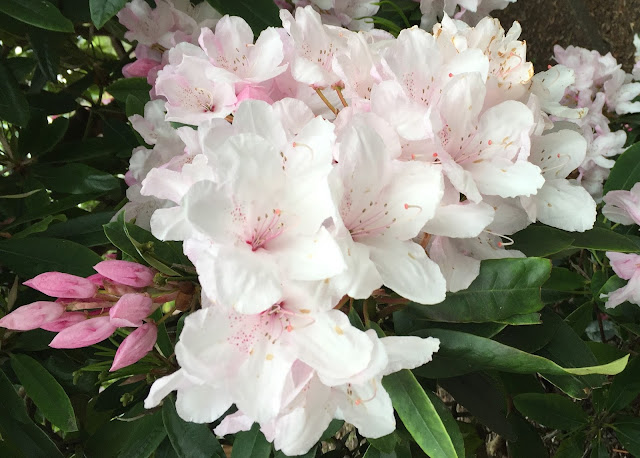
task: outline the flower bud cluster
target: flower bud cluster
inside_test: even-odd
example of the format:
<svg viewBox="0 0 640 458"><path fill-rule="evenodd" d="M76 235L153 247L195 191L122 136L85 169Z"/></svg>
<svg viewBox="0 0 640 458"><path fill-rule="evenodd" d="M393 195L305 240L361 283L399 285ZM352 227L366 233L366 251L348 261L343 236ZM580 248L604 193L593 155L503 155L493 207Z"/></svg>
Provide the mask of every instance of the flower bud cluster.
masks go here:
<svg viewBox="0 0 640 458"><path fill-rule="evenodd" d="M119 328L135 328L120 344L110 370L114 371L135 363L151 351L156 341L157 329L155 322L148 316L164 303L174 299L178 291L152 291L154 271L147 267L133 262L106 259L93 267L98 273L86 278L59 272L47 272L39 275L23 284L57 299L53 301L39 301L22 306L0 319L0 326L11 330L26 331L39 328L58 333L49 344L52 348L80 348L95 344L109 337Z"/></svg>

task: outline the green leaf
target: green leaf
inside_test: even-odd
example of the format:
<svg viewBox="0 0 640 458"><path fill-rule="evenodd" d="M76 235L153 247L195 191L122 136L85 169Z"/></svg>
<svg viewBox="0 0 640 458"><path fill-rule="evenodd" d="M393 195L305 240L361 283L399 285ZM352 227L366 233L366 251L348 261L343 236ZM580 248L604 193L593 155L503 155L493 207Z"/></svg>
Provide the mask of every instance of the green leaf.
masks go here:
<svg viewBox="0 0 640 458"><path fill-rule="evenodd" d="M465 449L463 437L459 427L450 410L438 396L429 390L425 390L425 392L439 415L452 442L456 451L457 457L465 457Z"/></svg>
<svg viewBox="0 0 640 458"><path fill-rule="evenodd" d="M605 183L604 188L604 193L614 190L630 190L634 184L640 181L640 144L635 144L629 148L621 155L617 158L614 166L611 170L610 174Z"/></svg>
<svg viewBox="0 0 640 458"><path fill-rule="evenodd" d="M7 68L2 60L0 60L0 118L12 124L20 126L26 126L29 120L30 115L28 103L17 82L14 76Z"/></svg>
<svg viewBox="0 0 640 458"><path fill-rule="evenodd" d="M554 228L540 224L534 224L515 234L512 237L515 243L511 248L519 250L529 256L533 256L546 257L560 252L570 248L574 240L574 233L570 233Z"/></svg>
<svg viewBox="0 0 640 458"><path fill-rule="evenodd" d="M453 331L436 329L420 331L413 334L423 337L433 336L440 340L440 348L434 359L440 356L445 356L451 359L469 363L474 369L480 367L508 372L525 374L536 372L543 374L560 375L568 375L573 374L578 375L597 374L614 375L622 371L626 365L628 356L606 365L575 368L564 368L550 360L539 356L530 354L502 344L493 340L469 334ZM427 371L430 363L415 370L422 375L422 370Z"/></svg>
<svg viewBox="0 0 640 458"><path fill-rule="evenodd" d="M0 369L0 412L0 434L3 440L0 442L0 446L6 445L5 449L0 448L0 455L8 457L21 456L13 454L3 454L8 451L12 453L11 449L20 451L24 457L62 458L62 454L47 435L31 420L27 414L23 400L17 394L11 382Z"/></svg>
<svg viewBox="0 0 640 458"><path fill-rule="evenodd" d="M640 418L630 417L622 417L613 424L613 428L618 439L627 451L631 453L631 456L640 456Z"/></svg>
<svg viewBox="0 0 640 458"><path fill-rule="evenodd" d="M251 429L248 431L239 432L236 436L233 445L231 458L243 458L247 457L256 458L269 458L272 446L266 439L262 433L258 424L254 423Z"/></svg>
<svg viewBox="0 0 640 458"><path fill-rule="evenodd" d="M460 404L467 410L480 422L493 431L508 439L512 440L516 437L512 426L507 419L507 401L504 393L493 379L485 373L481 372L462 376L442 379L437 382ZM483 393L479 397L478 393Z"/></svg>
<svg viewBox="0 0 640 458"><path fill-rule="evenodd" d="M482 261L479 275L467 289L453 293L448 293L446 298L442 303L431 306L409 305L409 311L417 319L424 319L432 321L457 322L485 322L505 320L516 315L526 314L539 311L544 305L540 298L540 288L549 277L551 270L551 264L549 260L540 258L517 258L513 259L494 259Z"/></svg>
<svg viewBox="0 0 640 458"><path fill-rule="evenodd" d="M67 216L61 215L49 215L42 220L31 225L25 229L12 235L13 239L19 238L23 238L29 235L39 233L46 231L50 224L54 221L65 221Z"/></svg>
<svg viewBox="0 0 640 458"><path fill-rule="evenodd" d="M57 117L50 125L47 121L45 116L39 117L33 116L27 127L21 134L19 141L19 148L22 154L30 154L34 156L50 151L62 140L69 126L69 119L64 117ZM33 122L38 119L42 119L42 124L37 124Z"/></svg>
<svg viewBox="0 0 640 458"><path fill-rule="evenodd" d="M385 436L378 438L368 438L367 440L371 445L371 446L380 451L389 454L393 452L399 440L398 434L394 430L394 432Z"/></svg>
<svg viewBox="0 0 640 458"><path fill-rule="evenodd" d="M127 118L136 114L143 116L144 114L144 109L145 103L139 99L139 98L132 94L128 94L126 98L126 112Z"/></svg>
<svg viewBox="0 0 640 458"><path fill-rule="evenodd" d="M59 73L60 57L62 41L67 36L54 32L45 31L37 28L30 28L28 35L32 47L37 59L39 68L43 75L51 82L55 84Z"/></svg>
<svg viewBox="0 0 640 458"><path fill-rule="evenodd" d="M43 29L62 32L74 32L73 24L66 18L62 14L51 2L44 0L2 0L0 3L0 11L20 21Z"/></svg>
<svg viewBox="0 0 640 458"><path fill-rule="evenodd" d="M82 245L66 240L42 237L34 237L23 239L11 239L0 241L0 263L24 278L31 278L41 273L49 271L58 271L81 276L88 276L94 274L92 267L102 260L97 254Z"/></svg>
<svg viewBox="0 0 640 458"><path fill-rule="evenodd" d="M127 2L127 0L90 0L89 3L91 15L91 20L98 29L102 28L105 23L114 16L117 12L121 10Z"/></svg>
<svg viewBox="0 0 640 458"><path fill-rule="evenodd" d="M409 370L403 370L383 377L382 384L389 394L394 408L405 426L420 447L432 458L453 458L457 457L456 449L438 413L423 389Z"/></svg>
<svg viewBox="0 0 640 458"><path fill-rule="evenodd" d="M58 238L70 240L88 247L108 244L109 241L104 233L103 225L108 224L111 219L114 215L113 211L90 213L50 226L46 231L41 234L42 236Z"/></svg>
<svg viewBox="0 0 640 458"><path fill-rule="evenodd" d="M586 280L582 275L568 269L559 267L552 267L551 275L547 282L542 286L542 300L546 303L552 303L571 298L575 295L575 291L584 289Z"/></svg>
<svg viewBox="0 0 640 458"><path fill-rule="evenodd" d="M187 257L182 253L182 245L178 242L164 242L157 239L149 232L131 223L124 223L122 212L119 219L103 226L106 235L112 243L124 253L142 263L148 263L149 260L156 261L160 261L167 266L190 266L191 264ZM137 248L134 242L138 245Z"/></svg>
<svg viewBox="0 0 640 458"><path fill-rule="evenodd" d="M582 458L584 453L584 444L585 438L583 433L579 433L573 435L568 438L564 439L560 444L554 458Z"/></svg>
<svg viewBox="0 0 640 458"><path fill-rule="evenodd" d="M545 309L542 315L542 323L538 325L526 326L509 326L494 338L495 340L506 345L531 353L539 350L550 342L557 330L558 325L555 320L551 321L546 318L550 312Z"/></svg>
<svg viewBox="0 0 640 458"><path fill-rule="evenodd" d="M173 398L168 396L163 402L162 411L162 416L166 431L175 451L180 458L196 458L213 457L226 458L222 448L214 435L207 425L187 422L178 416Z"/></svg>
<svg viewBox="0 0 640 458"><path fill-rule="evenodd" d="M508 417L508 419L518 439L508 441L507 445L510 457L519 458L545 458L549 456L548 452L538 433L529 422L524 419L513 411Z"/></svg>
<svg viewBox="0 0 640 458"><path fill-rule="evenodd" d="M151 456L162 442L167 435L163 422L162 413L158 411L151 415L147 415L128 424L131 432L128 438L121 448L117 458L147 458Z"/></svg>
<svg viewBox="0 0 640 458"><path fill-rule="evenodd" d="M617 375L613 380L608 392L608 396L606 402L606 410L613 412L618 411L629 405L640 393L640 357L634 357L630 362L623 372Z"/></svg>
<svg viewBox="0 0 640 458"><path fill-rule="evenodd" d="M15 354L11 356L11 366L25 389L26 393L33 401L47 419L53 424L65 432L78 431L74 412L71 402L64 390L52 375L34 359L24 354Z"/></svg>
<svg viewBox="0 0 640 458"><path fill-rule="evenodd" d="M583 233L574 233L573 247L583 249L589 249L605 251L630 252L635 252L640 251L640 240L637 236L621 234L604 227L596 227Z"/></svg>
<svg viewBox="0 0 640 458"><path fill-rule="evenodd" d="M592 450L589 458L610 458L610 454L607 447L606 443L602 439L599 433L597 438L593 440L591 444ZM578 458L582 458L581 454Z"/></svg>
<svg viewBox="0 0 640 458"><path fill-rule="evenodd" d="M121 182L111 174L95 169L84 164L74 163L59 167L41 166L33 168L34 176L38 178L48 189L59 192L73 194L82 194L96 192L103 192L119 188Z"/></svg>
<svg viewBox="0 0 640 458"><path fill-rule="evenodd" d="M251 27L256 37L263 30L268 27L280 27L282 23L279 16L279 9L272 0L207 0L217 11L224 15L225 14L242 17Z"/></svg>
<svg viewBox="0 0 640 458"><path fill-rule="evenodd" d="M149 91L151 90L151 86L147 82L146 78L124 78L119 80L118 80L107 86L106 91L110 94L117 100L125 104L128 96L133 95L141 101L145 102L150 100Z"/></svg>
<svg viewBox="0 0 640 458"><path fill-rule="evenodd" d="M526 393L518 395L513 398L514 406L525 416L547 427L561 430L570 431L588 425L588 417L581 407L566 397L558 394L548 394Z"/></svg>

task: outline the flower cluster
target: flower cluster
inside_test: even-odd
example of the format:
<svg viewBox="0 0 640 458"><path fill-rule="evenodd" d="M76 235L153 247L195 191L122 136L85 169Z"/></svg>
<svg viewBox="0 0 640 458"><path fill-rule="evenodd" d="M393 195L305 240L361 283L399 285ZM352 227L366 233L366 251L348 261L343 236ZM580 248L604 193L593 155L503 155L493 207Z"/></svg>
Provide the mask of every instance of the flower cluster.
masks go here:
<svg viewBox="0 0 640 458"><path fill-rule="evenodd" d="M277 448L288 454L304 454L318 439L332 418L346 419L368 438L389 434L395 427L392 405L380 381L385 374L427 363L438 347L438 340L413 337L384 337L355 328L340 309L348 300L393 293L420 304L441 303L447 291L464 290L477 277L482 259L524 256L518 251L504 249L513 242L508 236L536 221L570 231L585 231L594 225L597 204L571 175L586 158L587 143L581 130L553 123L554 117L583 118L586 110L560 105L566 89L575 82L573 71L560 66L535 76L517 23L506 34L496 19L482 19L475 28L447 16L430 33L416 27L402 31L397 39L379 30L356 32L322 22L323 16L311 6L280 12L283 28L267 28L256 39L244 19L225 16L211 29L203 26L197 40L184 40L167 50L144 115L130 120L149 146L135 150L127 179L130 189L126 217L148 226L158 239L183 241L185 253L195 265L203 292L203 309L188 316L175 352L181 369L155 382L145 404L153 408L171 391L177 390L177 412L188 421L214 422L234 404L239 412L225 417L215 433L225 434L249 428L255 421ZM339 1L320 3L339 8Z"/></svg>
<svg viewBox="0 0 640 458"><path fill-rule="evenodd" d="M59 272L45 272L23 284L57 299L53 301L38 301L21 307L0 319L0 326L12 330L25 331L39 328L58 333L49 344L53 348L78 348L90 346L110 337L118 328L135 328L120 344L110 370L114 371L135 363L151 351L156 341L157 329L155 322L148 317L161 305L177 298L178 290L151 291L154 281L154 271L138 263L116 260L105 260L93 267L98 273L86 278Z"/></svg>
<svg viewBox="0 0 640 458"><path fill-rule="evenodd" d="M612 158L622 153L626 139L626 134L623 130L611 131L607 112L621 114L640 112L640 102L632 102L640 93L640 82L632 82L633 76L624 72L613 56L609 53L603 57L599 52L569 45L566 49L556 45L554 51L556 60L560 65L553 68L569 68L575 77L573 82L564 90L564 94L560 102L562 106L583 111L583 116L577 118L569 112L558 110L553 113L557 121L568 121L576 124L587 141L587 154L578 168L577 180L598 200L602 199L603 184L615 162ZM560 80L567 77L558 72L554 77Z"/></svg>

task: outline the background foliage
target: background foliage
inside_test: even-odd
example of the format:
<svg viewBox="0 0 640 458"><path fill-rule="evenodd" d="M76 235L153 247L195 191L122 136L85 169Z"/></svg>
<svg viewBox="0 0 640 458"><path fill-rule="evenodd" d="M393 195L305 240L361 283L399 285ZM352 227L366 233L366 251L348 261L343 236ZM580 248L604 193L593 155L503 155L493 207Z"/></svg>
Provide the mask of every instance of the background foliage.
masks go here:
<svg viewBox="0 0 640 458"><path fill-rule="evenodd" d="M601 218L594 229L584 233L568 233L536 223L515 236L515 247L531 258L484 261L479 276L468 290L449 294L444 303L434 306L400 303L393 297L350 303L344 307L354 325L387 334L436 336L442 345L433 362L416 370L396 373L383 379L398 415L398 430L385 438L365 440L343 422L333 421L320 443L305 456L428 457L503 456L525 457L640 456L640 345L640 308L628 303L606 311L600 296L624 284L610 269L603 251L640 252L638 227L615 227ZM150 87L143 79L122 79L121 68L132 60L132 44L124 40L124 30L114 17L126 0L1 0L0 7L0 285L1 314L45 296L20 284L39 273L55 270L86 276L105 254L117 248L119 256L152 266L171 277L177 268L191 270L178 245L158 241L151 234L120 219L110 222L126 199L124 177L132 149L143 142L127 125L127 116L142 112ZM63 351L48 348L53 333L40 330L21 333L0 330L0 455L10 457L262 457L277 456L254 424L253 430L219 440L211 433L212 425L189 424L178 417L173 400L168 398L160 408L147 412L142 404L152 380L176 369L173 347L179 335L186 311L162 323L156 350L136 364L113 373L107 372L122 334L89 348ZM632 126L629 149L618 159L604 190L628 189L640 179L640 144L634 145L640 118L632 116L617 121ZM209 0L221 12L243 16L256 32L279 23L277 9L271 0ZM419 21L418 4L408 0L384 1L375 23L393 33Z"/></svg>

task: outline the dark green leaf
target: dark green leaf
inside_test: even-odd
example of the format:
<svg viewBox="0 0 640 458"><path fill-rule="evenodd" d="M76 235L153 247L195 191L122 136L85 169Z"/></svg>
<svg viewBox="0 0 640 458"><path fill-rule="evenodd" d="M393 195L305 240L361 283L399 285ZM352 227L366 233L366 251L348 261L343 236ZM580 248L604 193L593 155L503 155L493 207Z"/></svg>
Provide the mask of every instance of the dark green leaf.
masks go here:
<svg viewBox="0 0 640 458"><path fill-rule="evenodd" d="M0 372L0 412L0 434L3 439L0 444L6 444L5 449L0 448L0 452L19 450L25 458L62 458L62 455L48 436L37 426L33 422L27 414L24 403L17 394L12 384L1 369ZM5 456L14 458L15 454L1 454Z"/></svg>
<svg viewBox="0 0 640 458"><path fill-rule="evenodd" d="M425 390L425 394L428 396L436 411L440 417L453 444L458 457L465 457L465 449L463 437L459 427L450 410L438 396L429 390Z"/></svg>
<svg viewBox="0 0 640 458"><path fill-rule="evenodd" d="M59 71L60 57L60 51L61 39L65 36L58 33L45 31L37 28L30 28L29 33L29 39L32 47L37 59L39 68L43 75L51 82L56 83Z"/></svg>
<svg viewBox="0 0 640 458"><path fill-rule="evenodd" d="M517 437L516 441L508 441L507 444L510 457L519 458L547 458L549 454L539 435L532 425L514 412L507 417Z"/></svg>
<svg viewBox="0 0 640 458"><path fill-rule="evenodd" d="M32 107L44 112L47 115L57 115L69 113L77 108L75 97L67 92L63 91L57 93L44 91L34 94L27 94L27 100Z"/></svg>
<svg viewBox="0 0 640 458"><path fill-rule="evenodd" d="M394 432L385 436L378 438L369 438L367 439L371 446L380 451L389 454L393 452L399 440L398 434L394 430Z"/></svg>
<svg viewBox="0 0 640 458"><path fill-rule="evenodd" d="M11 364L12 368L18 377L26 392L43 414L47 418L57 427L66 432L78 431L75 415L70 400L64 390L51 374L34 359L24 354L14 354L11 358Z"/></svg>
<svg viewBox="0 0 640 458"><path fill-rule="evenodd" d="M7 68L2 60L0 60L0 118L10 123L20 126L26 126L29 120L30 115L29 110L29 106L23 93L22 93L14 76Z"/></svg>
<svg viewBox="0 0 640 458"><path fill-rule="evenodd" d="M497 387L495 382L484 373L475 373L459 377L442 379L438 382L456 401L467 409L480 422L507 439L515 439L513 428L507 420L507 402L504 393ZM479 397L478 393L483 393Z"/></svg>
<svg viewBox="0 0 640 458"><path fill-rule="evenodd" d="M549 313L554 313L544 309L542 315L542 324L538 325L524 326L510 326L495 337L495 340L509 346L514 347L527 352L532 353L539 350L550 342L557 330L558 323L554 319L549 320L545 319Z"/></svg>
<svg viewBox="0 0 640 458"><path fill-rule="evenodd" d="M562 251L571 248L574 238L574 233L570 233L554 228L540 224L534 224L517 233L512 236L515 242L513 248L521 251L528 256L535 256L546 257Z"/></svg>
<svg viewBox="0 0 640 458"><path fill-rule="evenodd" d="M272 0L207 0L213 7L222 14L228 14L232 16L240 16L250 25L256 37L263 30L269 26L280 27L282 23L279 16L279 12L278 8Z"/></svg>
<svg viewBox="0 0 640 458"><path fill-rule="evenodd" d="M599 435L599 437L593 440L591 444L592 450L589 458L609 458L612 456L609 452L606 444ZM579 458L583 457L581 454Z"/></svg>
<svg viewBox="0 0 640 458"><path fill-rule="evenodd" d="M267 458L270 456L272 447L261 432L258 424L254 423L252 427L249 431L244 431L237 434L233 444L231 458L243 458L247 457L256 458Z"/></svg>
<svg viewBox="0 0 640 458"><path fill-rule="evenodd" d="M636 357L629 362L625 370L615 377L609 389L608 396L606 402L606 409L613 412L623 409L633 401L640 393L640 357Z"/></svg>
<svg viewBox="0 0 640 458"><path fill-rule="evenodd" d="M549 260L538 258L516 258L504 259L486 260L482 262L479 275L467 289L453 293L448 293L445 301L437 305L429 306L410 305L409 310L415 318L433 321L458 322L484 322L505 320L515 315L526 314L538 311L544 306L540 298L540 288L549 277L551 270L551 264Z"/></svg>
<svg viewBox="0 0 640 458"><path fill-rule="evenodd" d="M215 436L207 425L187 422L178 416L174 402L171 397L167 397L163 402L162 411L162 416L166 431L175 451L180 458L194 458L217 457L224 458L225 454Z"/></svg>
<svg viewBox="0 0 640 458"><path fill-rule="evenodd" d="M604 186L604 192L605 194L611 190L630 190L634 184L640 181L640 144L635 144L624 152L616 161Z"/></svg>
<svg viewBox="0 0 640 458"><path fill-rule="evenodd" d="M469 362L472 366L509 372L525 374L535 372L545 374L564 375L571 374L575 375L602 374L614 375L622 371L626 365L627 357L613 363L601 366L575 367L564 368L550 360L539 356L530 354L489 339L459 332L437 329L431 329L414 333L422 337L434 336L440 340L440 349L436 355L443 355L461 362ZM422 375L422 369L428 369L429 363L416 371Z"/></svg>
<svg viewBox="0 0 640 458"><path fill-rule="evenodd" d="M158 411L151 415L147 415L140 419L129 423L132 432L122 446L117 458L147 458L151 456L167 435L164 425L161 412Z"/></svg>
<svg viewBox="0 0 640 458"><path fill-rule="evenodd" d="M103 225L108 224L111 219L114 215L114 212L99 212L95 213L89 213L85 215L70 219L64 222L52 225L42 234L42 236L58 238L70 240L88 247L99 245L108 244L109 241L104 233Z"/></svg>
<svg viewBox="0 0 640 458"><path fill-rule="evenodd" d="M40 233L46 231L50 224L54 221L66 221L66 216L62 215L50 215L31 225L19 232L13 234L11 238L16 239L23 238L29 235Z"/></svg>
<svg viewBox="0 0 640 458"><path fill-rule="evenodd" d="M587 302L576 309L570 314L565 318L565 322L579 335L583 334L588 324L593 320L594 304L591 302Z"/></svg>
<svg viewBox="0 0 640 458"><path fill-rule="evenodd" d="M556 394L548 394L526 393L518 395L513 398L514 406L525 416L547 427L555 429L569 431L588 425L588 416L579 405L564 396Z"/></svg>
<svg viewBox="0 0 640 458"><path fill-rule="evenodd" d="M384 377L382 383L391 398L394 407L408 431L425 453L434 458L448 458L457 457L456 449L442 421L435 408L426 394L411 372L407 370L403 370Z"/></svg>
<svg viewBox="0 0 640 458"><path fill-rule="evenodd" d="M627 451L631 453L631 456L640 456L640 418L630 417L624 417L619 419L613 424L613 428L618 439Z"/></svg>
<svg viewBox="0 0 640 458"><path fill-rule="evenodd" d="M640 251L640 246L638 243L640 240L637 236L621 234L603 227L595 227L592 229L582 233L573 233L574 239L572 244L575 248L599 250L606 251L629 252L635 252Z"/></svg>
<svg viewBox="0 0 640 458"><path fill-rule="evenodd" d="M23 155L30 154L35 157L37 155L51 150L61 141L67 130L69 125L69 120L64 117L57 117L50 125L47 121L44 115L42 117L36 116L32 116L27 128L22 131L19 140L19 147L20 151ZM42 119L42 123L36 121Z"/></svg>
<svg viewBox="0 0 640 458"><path fill-rule="evenodd" d="M98 29L102 28L105 23L114 16L117 12L121 10L127 2L127 0L90 0L89 5L90 5L91 19L94 24Z"/></svg>
<svg viewBox="0 0 640 458"><path fill-rule="evenodd" d="M542 286L542 300L546 303L551 303L570 298L574 295L574 291L580 290L584 289L586 280L584 277L577 273L568 269L559 267L553 267L551 273L549 280Z"/></svg>
<svg viewBox="0 0 640 458"><path fill-rule="evenodd" d="M51 2L44 0L2 0L0 3L0 11L8 15L25 23L44 29L62 32L74 32L73 24L66 18L62 14Z"/></svg>
<svg viewBox="0 0 640 458"><path fill-rule="evenodd" d="M33 168L34 176L41 180L48 189L59 192L73 194L81 194L107 191L115 189L120 186L120 181L112 175L93 168L83 164L74 163L59 167L48 167L41 166Z"/></svg>
<svg viewBox="0 0 640 458"><path fill-rule="evenodd" d="M106 91L114 97L118 101L126 104L127 97L132 94L141 101L147 102L150 99L149 94L151 87L147 82L145 78L124 78L114 82L106 88Z"/></svg>
<svg viewBox="0 0 640 458"><path fill-rule="evenodd" d="M0 263L24 278L31 278L41 273L49 271L58 271L81 276L88 276L94 273L92 267L103 259L89 249L72 241L42 237L35 237L23 239L11 239L0 241Z"/></svg>
<svg viewBox="0 0 640 458"><path fill-rule="evenodd" d="M145 103L133 94L128 94L126 100L126 112L127 118L136 114L143 116L144 114L144 109Z"/></svg>

